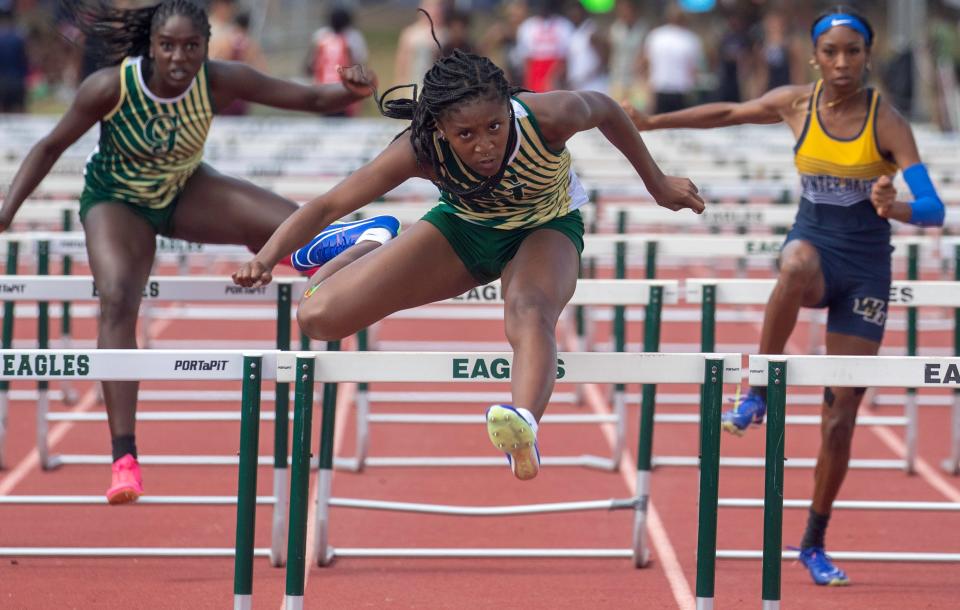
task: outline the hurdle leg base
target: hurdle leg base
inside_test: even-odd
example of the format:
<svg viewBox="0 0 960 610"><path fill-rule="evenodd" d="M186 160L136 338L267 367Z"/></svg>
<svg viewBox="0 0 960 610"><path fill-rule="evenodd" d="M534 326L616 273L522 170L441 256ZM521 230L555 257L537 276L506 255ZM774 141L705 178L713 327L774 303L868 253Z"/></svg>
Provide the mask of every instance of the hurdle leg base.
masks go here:
<svg viewBox="0 0 960 610"><path fill-rule="evenodd" d="M300 596L287 595L285 598L285 610L303 610L304 606L303 605L304 596Z"/></svg>
<svg viewBox="0 0 960 610"><path fill-rule="evenodd" d="M252 610L252 596L249 594L242 595L238 594L234 596L234 610Z"/></svg>
<svg viewBox="0 0 960 610"><path fill-rule="evenodd" d="M947 473L951 475L956 476L960 473L960 462L952 459L947 459L942 462L941 466L943 470Z"/></svg>
<svg viewBox="0 0 960 610"><path fill-rule="evenodd" d="M41 462L41 469L44 471L51 471L56 470L63 466L63 462L59 454L49 455L46 459Z"/></svg>

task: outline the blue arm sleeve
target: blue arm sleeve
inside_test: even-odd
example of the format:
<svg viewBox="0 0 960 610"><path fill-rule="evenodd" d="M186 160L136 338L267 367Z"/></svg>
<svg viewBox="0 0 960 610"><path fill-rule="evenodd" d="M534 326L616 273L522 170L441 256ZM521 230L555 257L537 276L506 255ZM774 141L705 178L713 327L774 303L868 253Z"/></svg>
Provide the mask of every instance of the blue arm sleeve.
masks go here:
<svg viewBox="0 0 960 610"><path fill-rule="evenodd" d="M909 223L920 226L942 226L945 218L945 207L938 195L928 173L926 166L921 162L903 170L903 176L914 197L914 201L910 204L912 211Z"/></svg>

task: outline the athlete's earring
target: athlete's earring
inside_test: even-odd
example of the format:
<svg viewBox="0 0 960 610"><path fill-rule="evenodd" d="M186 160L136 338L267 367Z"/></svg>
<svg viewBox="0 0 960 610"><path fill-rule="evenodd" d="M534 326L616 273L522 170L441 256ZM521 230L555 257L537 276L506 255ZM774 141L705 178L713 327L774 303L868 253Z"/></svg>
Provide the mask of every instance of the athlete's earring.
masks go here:
<svg viewBox="0 0 960 610"><path fill-rule="evenodd" d="M810 59L808 63L816 70L820 70L820 66L819 65L814 59Z"/></svg>
<svg viewBox="0 0 960 610"><path fill-rule="evenodd" d="M439 132L439 138L444 141L446 141L446 137L444 133L443 132Z"/></svg>

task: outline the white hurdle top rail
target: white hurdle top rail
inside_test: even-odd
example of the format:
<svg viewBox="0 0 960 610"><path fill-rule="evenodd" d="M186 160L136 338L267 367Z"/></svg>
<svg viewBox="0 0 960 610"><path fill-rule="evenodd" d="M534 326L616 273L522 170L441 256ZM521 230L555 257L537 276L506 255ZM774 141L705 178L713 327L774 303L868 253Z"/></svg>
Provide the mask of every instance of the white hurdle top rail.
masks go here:
<svg viewBox="0 0 960 610"><path fill-rule="evenodd" d="M509 379L513 356L507 352L326 352L284 353L277 355L277 382L294 382L294 364L297 357L313 357L316 363L314 378L317 382L503 382ZM728 353L619 353L563 352L558 355L557 383L703 383L704 363L709 359L724 359L723 383L740 383L741 355Z"/></svg>
<svg viewBox="0 0 960 610"><path fill-rule="evenodd" d="M608 202L602 204L601 218L607 222L615 222L621 212L626 213L628 223L676 226L702 226L707 227L740 225L758 227L792 226L798 210L798 205L774 204L750 204L708 203L703 214L696 214L689 210L672 211L652 203L638 205L634 203L616 203ZM958 206L948 206L945 222L945 226L952 227L960 226L960 215ZM894 220L891 224L895 231L899 228L916 228Z"/></svg>
<svg viewBox="0 0 960 610"><path fill-rule="evenodd" d="M767 387L769 366L787 362L786 386L881 387L912 388L930 387L943 388L960 388L960 358L938 358L909 356L786 356L750 355L749 360L749 384Z"/></svg>
<svg viewBox="0 0 960 610"><path fill-rule="evenodd" d="M771 235L682 235L647 233L611 234L587 233L584 237L583 257L613 255L616 244L623 243L636 253L651 243L656 245L658 254L681 258L694 257L773 258L779 255L785 236ZM85 234L81 231L62 232L52 231L31 231L27 232L0 234L0 251L5 250L7 244L14 242L31 246L43 241L50 242L50 254L86 257ZM247 261L252 255L248 249L239 245L204 244L157 236L157 255L172 255L209 254L231 259ZM924 235L902 235L893 237L894 257L907 256L909 244L943 256L952 256L952 246L960 243L960 237ZM404 223L414 222L427 210L414 204L372 204L360 210L365 217L383 213L397 216Z"/></svg>
<svg viewBox="0 0 960 610"><path fill-rule="evenodd" d="M776 279L714 279L688 278L684 285L684 300L688 303L700 303L702 299L703 287L707 285L716 286L716 303L733 304L765 304L776 283ZM952 281L898 281L894 280L891 287L889 305L894 306L936 306L955 307L960 306L960 282Z"/></svg>
<svg viewBox="0 0 960 610"><path fill-rule="evenodd" d="M275 380L278 367L278 350L249 352L240 350L144 350L102 349L90 350L68 349L0 349L0 380L12 381L23 380L49 380L58 379L124 381L157 380L181 381L186 380L241 380L243 376L243 360L245 356L263 356L262 380Z"/></svg>
<svg viewBox="0 0 960 610"><path fill-rule="evenodd" d="M306 286L306 278L286 277L276 278L270 284L257 288L246 288L238 286L228 277L218 276L196 276L188 277L166 276L151 276L146 283L143 295L144 301L238 302L249 303L276 302L280 284L292 284L294 298L299 298ZM91 276L16 275L12 276L0 276L0 299L22 301L89 301L99 299Z"/></svg>
<svg viewBox="0 0 960 610"><path fill-rule="evenodd" d="M276 277L270 284L257 288L246 288L235 285L230 278L219 276L151 276L146 283L143 296L143 301L224 302L251 303L276 303L280 284L289 284L292 288L292 298L299 299L306 287L308 279L301 277ZM98 298L92 276L76 276L0 275L0 300L19 301L92 301ZM674 304L678 302L679 284L678 280L632 280L580 279L570 303L574 305L644 305L649 303L649 288L653 286L663 287L663 303ZM489 305L503 302L500 282L496 281L470 290L462 295L439 303L458 305Z"/></svg>

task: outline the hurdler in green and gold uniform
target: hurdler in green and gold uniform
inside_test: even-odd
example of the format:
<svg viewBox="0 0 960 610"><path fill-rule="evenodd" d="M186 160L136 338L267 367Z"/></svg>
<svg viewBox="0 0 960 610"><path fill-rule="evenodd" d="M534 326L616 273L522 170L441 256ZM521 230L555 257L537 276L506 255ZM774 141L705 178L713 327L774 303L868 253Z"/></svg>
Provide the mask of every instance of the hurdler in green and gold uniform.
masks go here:
<svg viewBox="0 0 960 610"><path fill-rule="evenodd" d="M458 195L445 189L441 190L440 203L423 217L442 232L472 275L483 284L498 278L506 264L512 259L525 236L534 230L546 228L557 230L570 238L579 252L583 250L583 222L578 208L588 202L588 197L572 167L569 150L551 151L540 132L535 116L518 98L512 98L513 128L517 136L501 180L486 193ZM466 190L479 186L486 178L474 172L457 156L448 143L434 133L434 144L442 177Z"/></svg>
<svg viewBox="0 0 960 610"><path fill-rule="evenodd" d="M213 115L205 63L186 91L175 98L166 99L158 97L148 89L145 83L142 57L126 58L121 65L121 94L116 107L102 119L99 145L87 162L84 189L80 199L80 215L82 220L91 207L101 202L119 202L128 204L161 234L168 233L177 199L186 182L201 164L206 139Z"/></svg>

